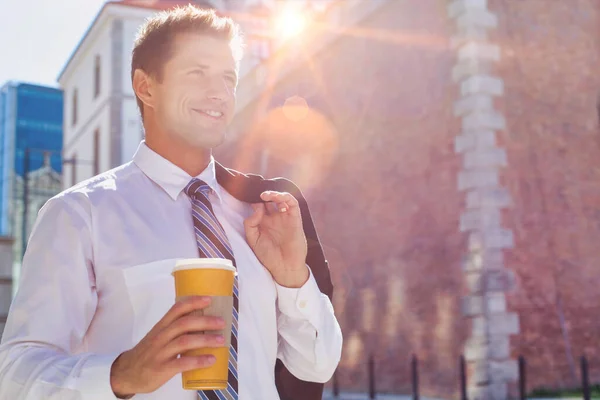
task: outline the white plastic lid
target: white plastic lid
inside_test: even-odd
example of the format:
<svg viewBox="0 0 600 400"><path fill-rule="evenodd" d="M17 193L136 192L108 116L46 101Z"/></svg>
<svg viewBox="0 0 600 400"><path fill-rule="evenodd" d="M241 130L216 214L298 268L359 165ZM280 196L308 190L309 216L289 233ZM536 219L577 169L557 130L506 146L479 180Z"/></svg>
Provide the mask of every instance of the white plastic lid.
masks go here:
<svg viewBox="0 0 600 400"><path fill-rule="evenodd" d="M232 261L228 259L218 258L193 258L189 259L181 259L176 261L176 264L172 272L184 270L199 269L223 269L228 270L233 272L237 272L237 269L233 265Z"/></svg>

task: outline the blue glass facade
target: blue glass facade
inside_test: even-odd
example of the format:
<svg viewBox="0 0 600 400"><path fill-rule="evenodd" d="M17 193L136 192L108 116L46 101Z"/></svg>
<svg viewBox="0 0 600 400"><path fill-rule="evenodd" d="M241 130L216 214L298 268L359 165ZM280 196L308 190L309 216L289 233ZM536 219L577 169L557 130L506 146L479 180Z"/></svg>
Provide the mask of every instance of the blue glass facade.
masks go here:
<svg viewBox="0 0 600 400"><path fill-rule="evenodd" d="M14 214L16 210L14 205L22 194L22 179L25 168L31 173L43 167L45 162L58 174L62 174L62 163L61 152L62 148L63 100L62 91L58 89L30 84L9 82L0 89L0 235L16 236L18 227L14 227ZM27 166L25 164L25 155L26 149L30 150ZM17 181L21 182L21 187L17 186Z"/></svg>

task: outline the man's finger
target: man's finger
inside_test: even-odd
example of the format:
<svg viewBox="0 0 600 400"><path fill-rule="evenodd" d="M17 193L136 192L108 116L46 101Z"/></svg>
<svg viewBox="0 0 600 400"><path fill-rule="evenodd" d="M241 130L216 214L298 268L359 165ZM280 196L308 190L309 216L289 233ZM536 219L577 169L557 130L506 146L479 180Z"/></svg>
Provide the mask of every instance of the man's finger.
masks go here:
<svg viewBox="0 0 600 400"><path fill-rule="evenodd" d="M225 340L222 335L208 334L185 334L178 337L172 341L161 350L161 355L166 359L170 359L173 357L191 350L205 348L211 348L222 347L224 346Z"/></svg>
<svg viewBox="0 0 600 400"><path fill-rule="evenodd" d="M261 194L261 198L265 201L275 203L276 207L271 207L269 211L276 212L287 212L292 211L299 214L299 204L296 198L292 195L290 193L284 192L266 191Z"/></svg>
<svg viewBox="0 0 600 400"><path fill-rule="evenodd" d="M168 370L170 375L174 376L175 375L182 372L202 368L207 368L215 363L216 359L213 355L203 355L201 356L182 356L174 360L167 364L166 370Z"/></svg>
<svg viewBox="0 0 600 400"><path fill-rule="evenodd" d="M157 346L162 348L170 343L170 342L183 335L195 332L199 332L209 330L216 330L221 329L225 326L222 318L214 316L199 316L191 314L183 316L172 323L169 327L162 331L160 337L157 342Z"/></svg>
<svg viewBox="0 0 600 400"><path fill-rule="evenodd" d="M288 193L285 193L278 196L278 201L277 205L280 213L285 213L295 216L300 215L299 203L295 197Z"/></svg>
<svg viewBox="0 0 600 400"><path fill-rule="evenodd" d="M159 332L171 325L175 321L181 317L193 311L205 308L209 305L211 301L210 297L202 296L191 296L188 298L176 302L160 321L157 323L153 329Z"/></svg>

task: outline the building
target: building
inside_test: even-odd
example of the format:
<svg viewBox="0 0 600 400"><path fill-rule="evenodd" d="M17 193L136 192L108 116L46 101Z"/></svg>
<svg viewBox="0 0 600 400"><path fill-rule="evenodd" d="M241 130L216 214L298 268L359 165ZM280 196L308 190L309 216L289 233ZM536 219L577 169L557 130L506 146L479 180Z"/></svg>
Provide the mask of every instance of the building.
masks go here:
<svg viewBox="0 0 600 400"><path fill-rule="evenodd" d="M598 108L600 45L600 4L592 0L565 2L493 0L331 1L321 8L309 8L311 24L301 36L286 42L273 41L267 17L278 2L241 2L225 1L213 4L252 28L250 56L242 67L237 113L227 143L214 153L224 164L240 170L294 179L307 197L330 264L336 292L333 300L344 331L345 347L337 378L343 392L367 390L367 358L374 355L379 391L409 394L411 355L419 357L421 394L441 398L458 398L459 357L466 356L470 399L504 399L516 392L517 356L526 357L528 389L578 386L578 357L586 354L592 366L600 363L597 281L600 191L600 153ZM58 79L65 91L65 154L77 168L65 167L66 186L128 160L143 135L130 83L128 59L134 32L145 16L171 4L161 1L106 3ZM600 373L592 368L590 381L600 384Z"/></svg>
<svg viewBox="0 0 600 400"><path fill-rule="evenodd" d="M505 399L516 392L519 354L527 360L527 389L576 387L580 385L579 357L585 355L589 359L591 383L600 383L600 359L598 305L599 262L600 156L598 97L600 90L600 2L587 0L565 2L496 0L480 1L456 0L380 1L348 2L344 9L334 8L285 53L276 54L240 82L240 92L262 74L276 77L237 113L234 129L239 134L225 147L217 149L216 157L233 168L296 180L307 197L333 273L336 310L343 327L345 342L338 378L342 391L367 391L367 358L374 355L378 392L411 394L411 356L418 356L422 396L459 399L459 356L466 355L470 399Z"/></svg>
<svg viewBox="0 0 600 400"><path fill-rule="evenodd" d="M61 89L16 82L9 82L0 88L0 234L4 239L0 240L0 253L7 252L11 254L0 254L1 263L10 263L10 266L0 264L0 324L17 285L24 245L39 210L46 200L58 193L61 189L62 157L62 108L63 102ZM27 191L23 191L25 179L27 183Z"/></svg>

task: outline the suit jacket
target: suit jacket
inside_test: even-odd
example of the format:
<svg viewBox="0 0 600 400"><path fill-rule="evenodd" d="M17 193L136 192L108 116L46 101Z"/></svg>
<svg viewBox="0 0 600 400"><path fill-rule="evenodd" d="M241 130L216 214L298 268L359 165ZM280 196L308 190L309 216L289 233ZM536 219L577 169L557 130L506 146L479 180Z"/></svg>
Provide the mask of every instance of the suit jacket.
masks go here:
<svg viewBox="0 0 600 400"><path fill-rule="evenodd" d="M307 241L308 251L306 261L310 268L320 290L331 299L333 295L333 287L329 272L329 268L305 199L297 186L289 180L282 178L266 179L259 175L251 174L245 174L224 167L216 162L216 177L219 184L238 200L251 203L263 202L259 195L264 191L269 190L290 193L298 200L302 217L304 230ZM278 358L275 369L275 381L281 400L322 400L324 384L305 381L295 378Z"/></svg>

